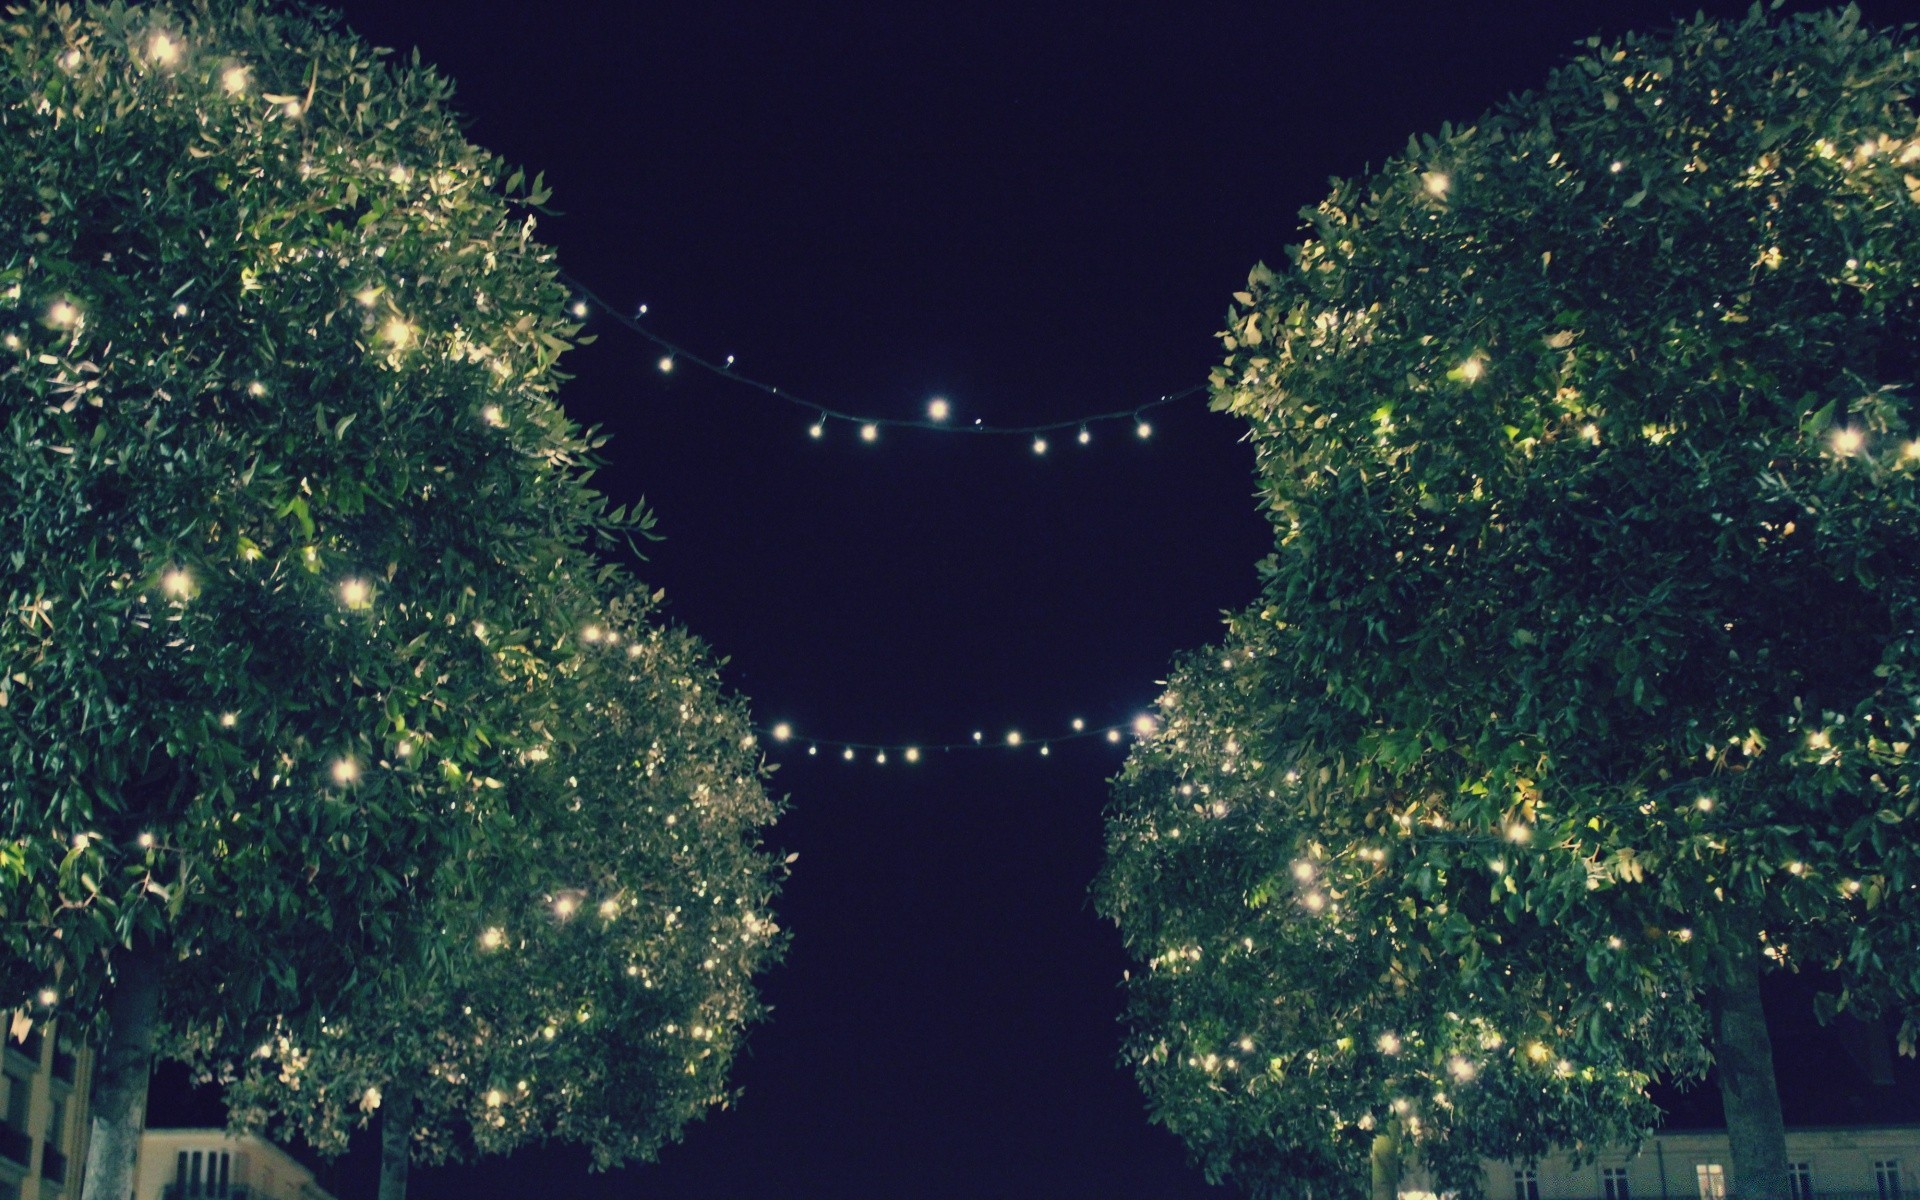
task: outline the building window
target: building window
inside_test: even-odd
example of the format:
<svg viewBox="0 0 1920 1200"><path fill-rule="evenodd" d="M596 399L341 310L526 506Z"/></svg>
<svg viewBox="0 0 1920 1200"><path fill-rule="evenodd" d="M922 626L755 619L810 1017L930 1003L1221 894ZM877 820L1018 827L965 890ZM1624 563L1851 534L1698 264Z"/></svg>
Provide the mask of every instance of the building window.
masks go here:
<svg viewBox="0 0 1920 1200"><path fill-rule="evenodd" d="M1901 1200L1902 1195L1901 1180L1901 1168L1899 1159L1874 1160L1874 1171L1876 1187L1879 1200Z"/></svg>
<svg viewBox="0 0 1920 1200"><path fill-rule="evenodd" d="M1815 1200L1810 1162L1789 1162L1788 1167L1788 1178L1790 1190L1790 1200Z"/></svg>
<svg viewBox="0 0 1920 1200"><path fill-rule="evenodd" d="M1537 1168L1532 1166L1515 1168L1513 1174L1515 1200L1540 1200L1539 1181Z"/></svg>
<svg viewBox="0 0 1920 1200"><path fill-rule="evenodd" d="M7 1075L6 1080L6 1123L22 1133L27 1133L27 1094L33 1085L32 1079L22 1079L17 1075Z"/></svg>
<svg viewBox="0 0 1920 1200"><path fill-rule="evenodd" d="M1699 1200L1726 1200L1727 1193L1724 1166L1716 1163L1697 1164L1696 1169Z"/></svg>
<svg viewBox="0 0 1920 1200"><path fill-rule="evenodd" d="M1628 1179L1628 1173L1626 1167L1602 1167L1601 1171L1602 1191L1603 1200L1631 1200Z"/></svg>
<svg viewBox="0 0 1920 1200"><path fill-rule="evenodd" d="M177 1155L174 1196L196 1200L203 1198L224 1198L230 1195L230 1154L224 1151L182 1151Z"/></svg>

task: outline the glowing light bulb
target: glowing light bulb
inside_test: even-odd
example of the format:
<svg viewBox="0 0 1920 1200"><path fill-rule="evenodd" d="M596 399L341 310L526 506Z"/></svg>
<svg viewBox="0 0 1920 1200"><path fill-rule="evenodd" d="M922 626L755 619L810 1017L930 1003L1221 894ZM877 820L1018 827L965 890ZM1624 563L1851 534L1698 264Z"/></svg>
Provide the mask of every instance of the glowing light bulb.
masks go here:
<svg viewBox="0 0 1920 1200"><path fill-rule="evenodd" d="M503 930L497 927L490 927L481 934L479 941L482 948L489 950L498 949L504 944L505 934Z"/></svg>
<svg viewBox="0 0 1920 1200"><path fill-rule="evenodd" d="M1469 382L1477 381L1484 374L1484 365L1481 359L1475 357L1467 360L1462 364L1460 369L1463 377Z"/></svg>
<svg viewBox="0 0 1920 1200"><path fill-rule="evenodd" d="M1619 160L1615 160L1609 164L1609 172L1617 174L1623 171L1625 166L1624 162Z"/></svg>
<svg viewBox="0 0 1920 1200"><path fill-rule="evenodd" d="M1039 750L1040 755L1044 757L1050 755L1050 745L1042 744Z"/></svg>
<svg viewBox="0 0 1920 1200"><path fill-rule="evenodd" d="M502 407L496 404L488 404L482 408L482 419L488 425L496 428L505 427L506 421Z"/></svg>
<svg viewBox="0 0 1920 1200"><path fill-rule="evenodd" d="M1122 735L1120 729L1109 729L1106 734L1106 740L1111 743L1119 743L1122 739Z"/></svg>
<svg viewBox="0 0 1920 1200"><path fill-rule="evenodd" d="M775 725L770 732L776 741L785 742L792 737L792 726L784 721Z"/></svg>
<svg viewBox="0 0 1920 1200"><path fill-rule="evenodd" d="M256 397L260 397L265 395L267 391L266 385L260 381L256 380L249 383L247 389L249 395Z"/></svg>
<svg viewBox="0 0 1920 1200"><path fill-rule="evenodd" d="M1090 443L1091 438L1089 430L1083 426L1080 429L1077 435L1077 441L1083 445Z"/></svg>
<svg viewBox="0 0 1920 1200"><path fill-rule="evenodd" d="M237 64L226 67L221 74L221 83L224 90L231 95L239 95L247 90L249 83L249 71L247 67Z"/></svg>
<svg viewBox="0 0 1920 1200"><path fill-rule="evenodd" d="M1843 456L1851 456L1859 453L1865 447L1865 434L1859 427L1847 426L1835 430L1831 436L1831 441L1834 451Z"/></svg>
<svg viewBox="0 0 1920 1200"><path fill-rule="evenodd" d="M137 839L137 844L144 849L151 849L155 847L156 843L155 835L150 832L142 832Z"/></svg>
<svg viewBox="0 0 1920 1200"><path fill-rule="evenodd" d="M341 583L339 590L341 602L347 607L353 609L362 609L370 606L372 598L372 587L366 581L359 579L349 579Z"/></svg>
<svg viewBox="0 0 1920 1200"><path fill-rule="evenodd" d="M579 902L578 897L571 894L563 894L555 899L552 906L556 915L563 919L569 918L577 910Z"/></svg>
<svg viewBox="0 0 1920 1200"><path fill-rule="evenodd" d="M1152 716L1143 713L1133 721L1133 730L1137 736L1144 738L1152 735L1156 730L1157 724Z"/></svg>
<svg viewBox="0 0 1920 1200"><path fill-rule="evenodd" d="M232 728L236 726L238 718L235 712L229 711L221 714L218 719L219 725L223 728Z"/></svg>
<svg viewBox="0 0 1920 1200"><path fill-rule="evenodd" d="M160 582L163 593L169 597L178 600L184 600L190 598L193 592L193 579L190 573L182 568L171 568L162 574Z"/></svg>
<svg viewBox="0 0 1920 1200"><path fill-rule="evenodd" d="M1457 1080L1464 1083L1470 1081L1475 1077L1476 1069L1470 1061L1460 1056L1454 1056L1448 1060L1448 1071Z"/></svg>
<svg viewBox="0 0 1920 1200"><path fill-rule="evenodd" d="M1443 197L1450 191L1451 179L1447 173L1439 171L1431 171L1422 174L1422 180L1427 193L1436 197Z"/></svg>
<svg viewBox="0 0 1920 1200"><path fill-rule="evenodd" d="M282 112L288 119L298 119L304 114L304 107L299 100L288 100L282 106Z"/></svg>
<svg viewBox="0 0 1920 1200"><path fill-rule="evenodd" d="M1393 1055L1399 1053L1402 1047L1401 1039L1394 1033L1389 1031L1381 1033L1376 1041L1377 1048L1384 1054Z"/></svg>
<svg viewBox="0 0 1920 1200"><path fill-rule="evenodd" d="M875 762L879 765L885 765L887 761L887 756L884 750L876 752Z"/></svg>
<svg viewBox="0 0 1920 1200"><path fill-rule="evenodd" d="M337 784L345 785L356 781L360 775L360 766L352 756L347 756L334 761L331 767L330 772L333 779Z"/></svg>
<svg viewBox="0 0 1920 1200"><path fill-rule="evenodd" d="M588 304L583 300L576 300L570 307L571 313L578 318L584 318L588 316L589 310Z"/></svg>
<svg viewBox="0 0 1920 1200"><path fill-rule="evenodd" d="M1074 718L1071 723L1071 727L1075 732L1079 732L1085 730L1085 723L1083 719L1079 718Z"/></svg>
<svg viewBox="0 0 1920 1200"><path fill-rule="evenodd" d="M372 1111L378 1109L382 1101L382 1094L378 1086L369 1086L363 1093L360 1102L360 1106L363 1111Z"/></svg>
<svg viewBox="0 0 1920 1200"><path fill-rule="evenodd" d="M1698 810L1704 812L1709 812L1715 807L1715 801L1713 797L1706 795L1702 795L1696 799L1695 805Z"/></svg>
<svg viewBox="0 0 1920 1200"><path fill-rule="evenodd" d="M974 731L972 734L972 740L977 745L982 743L983 737L983 731Z"/></svg>
<svg viewBox="0 0 1920 1200"><path fill-rule="evenodd" d="M1044 438L1036 437L1032 445L1033 453L1037 455L1044 455L1048 448L1048 443Z"/></svg>
<svg viewBox="0 0 1920 1200"><path fill-rule="evenodd" d="M659 370L663 373L672 373L675 363L672 355L665 355L660 358L657 365Z"/></svg>
<svg viewBox="0 0 1920 1200"><path fill-rule="evenodd" d="M809 427L809 434L811 438L818 439L824 435L824 421L816 423Z"/></svg>
<svg viewBox="0 0 1920 1200"><path fill-rule="evenodd" d="M951 405L945 398L934 398L929 403L927 409L929 419L938 422L942 422L948 420L951 414Z"/></svg>
<svg viewBox="0 0 1920 1200"><path fill-rule="evenodd" d="M381 335L383 339L396 348L403 347L411 343L414 337L414 328L402 318L396 316L389 319L382 327Z"/></svg>
<svg viewBox="0 0 1920 1200"><path fill-rule="evenodd" d="M619 913L619 904L616 899L610 898L601 903L599 907L599 913L603 919L611 920Z"/></svg>
<svg viewBox="0 0 1920 1200"><path fill-rule="evenodd" d="M65 298L54 302L49 308L47 314L47 323L56 328L69 329L77 325L81 318L81 311L75 303Z"/></svg>
<svg viewBox="0 0 1920 1200"><path fill-rule="evenodd" d="M1292 872L1297 881L1308 882L1314 877L1315 869L1312 863L1304 859L1293 864Z"/></svg>
<svg viewBox="0 0 1920 1200"><path fill-rule="evenodd" d="M1018 730L1009 731L1006 737L1006 744L1012 747L1018 747L1022 742L1022 736Z"/></svg>
<svg viewBox="0 0 1920 1200"><path fill-rule="evenodd" d="M810 745L807 752L809 756L817 756L818 750L817 745Z"/></svg>
<svg viewBox="0 0 1920 1200"><path fill-rule="evenodd" d="M1136 426L1136 436L1140 439L1144 440L1150 438L1152 434L1152 427L1147 421L1140 421Z"/></svg>
<svg viewBox="0 0 1920 1200"><path fill-rule="evenodd" d="M164 33L156 33L150 38L148 48L150 57L162 66L172 66L177 64L181 55L180 47L171 37Z"/></svg>
<svg viewBox="0 0 1920 1200"><path fill-rule="evenodd" d="M1508 839L1516 844L1525 844L1531 840L1532 833L1529 827L1522 823L1516 822L1509 825L1505 831Z"/></svg>
<svg viewBox="0 0 1920 1200"><path fill-rule="evenodd" d="M908 763L916 763L920 761L921 757L921 752L919 748L909 746L904 752L904 757Z"/></svg>
<svg viewBox="0 0 1920 1200"><path fill-rule="evenodd" d="M47 988L39 991L36 997L42 1006L50 1007L56 1004L59 998L57 991L51 988Z"/></svg>
<svg viewBox="0 0 1920 1200"><path fill-rule="evenodd" d="M505 1094L498 1089L490 1089L485 1094L484 1100L487 1107L492 1108L501 1106L505 1099Z"/></svg>
<svg viewBox="0 0 1920 1200"><path fill-rule="evenodd" d="M187 304L183 302L176 304L173 312L176 317L181 318L188 316L191 310Z"/></svg>
<svg viewBox="0 0 1920 1200"><path fill-rule="evenodd" d="M863 441L871 443L877 440L878 434L878 428L876 424L872 423L863 424L860 431L860 436Z"/></svg>
<svg viewBox="0 0 1920 1200"><path fill-rule="evenodd" d="M599 643L605 636L605 630L596 624L588 624L581 630L581 637L584 642L591 643Z"/></svg>
<svg viewBox="0 0 1920 1200"><path fill-rule="evenodd" d="M853 761L855 757L855 753L853 749L849 747L843 751L843 759L846 761Z"/></svg>

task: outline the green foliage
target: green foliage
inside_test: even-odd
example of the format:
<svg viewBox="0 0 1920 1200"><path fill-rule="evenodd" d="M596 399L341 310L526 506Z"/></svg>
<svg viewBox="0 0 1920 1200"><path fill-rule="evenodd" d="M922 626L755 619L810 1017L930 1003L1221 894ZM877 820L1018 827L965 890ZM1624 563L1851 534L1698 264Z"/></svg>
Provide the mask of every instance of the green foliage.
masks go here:
<svg viewBox="0 0 1920 1200"><path fill-rule="evenodd" d="M499 781L521 753L557 735L552 666L572 652L590 540L644 523L609 511L584 481L594 442L554 405L555 359L575 336L549 250L532 239L534 194L459 133L445 80L420 65L395 65L321 15L235 0L172 6L30 4L9 11L0 40L0 473L0 694L1 938L15 995L55 986L64 1010L92 1019L114 948L145 938L173 951L175 1023L219 1029L251 1047L269 1014L306 1020L419 935L411 920L416 886L517 820Z"/></svg>
<svg viewBox="0 0 1920 1200"><path fill-rule="evenodd" d="M1494 1004L1533 994L1537 966L1580 960L1595 1000L1660 1020L1581 1038L1575 1067L1684 1072L1698 1068L1700 1019L1689 1003L1758 938L1770 967L1830 970L1842 985L1828 1006L1900 1013L1908 1051L1920 1030L1920 864L1912 748L1919 720L1920 444L1911 398L1920 346L1920 50L1862 26L1854 10L1772 21L1757 10L1737 23L1705 20L1590 50L1473 127L1418 139L1370 180L1337 182L1285 273L1258 268L1229 316L1214 405L1249 421L1277 543L1261 604L1238 620L1228 652L1250 658L1248 691L1210 693L1196 717L1169 696L1167 734L1144 749L1119 786L1105 906L1148 958L1175 916L1204 923L1197 944L1233 934L1233 906L1256 896L1253 876L1222 868L1243 853L1268 872L1318 836L1331 863L1383 848L1386 897L1349 912L1365 946L1403 938L1461 972L1422 984ZM1167 1083L1176 1064L1142 1071L1162 1121L1230 1131L1187 1136L1216 1172L1259 1161L1266 1139L1296 1137L1300 1122L1355 1116L1372 1084L1263 1109L1194 1077ZM1245 819L1278 832L1195 865L1129 843L1172 816L1165 778L1209 780L1224 752L1216 730L1243 728ZM1136 990L1136 1044L1186 1049L1199 1012L1237 1013L1149 976ZM1345 987L1329 967L1297 979L1306 957L1248 970L1238 998ZM1476 955L1526 981L1490 989ZM1359 1011L1396 1011L1379 987ZM1210 731L1166 741L1181 718ZM1542 1004L1557 1024L1585 1011Z"/></svg>
<svg viewBox="0 0 1920 1200"><path fill-rule="evenodd" d="M506 1150L549 1137L587 1145L601 1168L653 1155L691 1120L727 1101L726 1074L745 1027L762 1013L750 983L781 942L767 908L781 865L757 848L759 829L776 815L761 783L761 762L743 704L724 691L703 648L682 632L647 624L645 598L622 604L566 669L565 693L587 724L574 745L533 754L506 780L509 789L538 794L516 835L439 877L425 920L444 933L431 954L363 992L314 1037L274 1036L228 1086L232 1116L243 1125L279 1124L327 1153L344 1150L351 1127L370 1118L382 1093L410 1092L416 1157L427 1161Z"/></svg>

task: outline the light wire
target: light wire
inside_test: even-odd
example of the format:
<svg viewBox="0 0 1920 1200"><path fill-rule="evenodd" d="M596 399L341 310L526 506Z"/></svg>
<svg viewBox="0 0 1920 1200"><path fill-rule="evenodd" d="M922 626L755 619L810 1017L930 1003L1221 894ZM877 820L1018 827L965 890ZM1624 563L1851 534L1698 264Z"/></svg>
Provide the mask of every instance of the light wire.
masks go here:
<svg viewBox="0 0 1920 1200"><path fill-rule="evenodd" d="M580 300L665 352L671 362L685 361L712 374L813 413L821 419L837 420L862 427L919 429L938 432L1006 436L1033 436L1070 429L1083 429L1094 424L1122 421L1140 422L1143 414L1206 392L1207 384L1195 385L1133 407L1030 425L1007 425L951 423L929 417L909 418L859 415L814 402L772 384L737 371L729 364L712 361L651 330L637 317L617 308L576 278L563 272L559 278L579 295Z"/></svg>

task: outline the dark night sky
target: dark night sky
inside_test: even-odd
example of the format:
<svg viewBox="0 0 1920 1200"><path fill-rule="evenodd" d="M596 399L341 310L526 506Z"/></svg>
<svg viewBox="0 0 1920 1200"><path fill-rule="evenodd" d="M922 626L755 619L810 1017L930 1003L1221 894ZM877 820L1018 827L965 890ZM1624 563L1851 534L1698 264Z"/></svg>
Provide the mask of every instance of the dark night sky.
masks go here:
<svg viewBox="0 0 1920 1200"><path fill-rule="evenodd" d="M1282 262L1299 207L1445 121L1468 122L1513 91L1536 85L1585 35L1664 25L1693 6L1643 0L1047 4L427 3L357 0L343 6L360 34L435 62L456 79L475 140L549 177L559 215L541 226L566 268L618 305L647 303L659 332L825 405L912 418L932 395L950 396L961 419L1015 424L1128 407L1205 380L1224 307L1254 261ZM1253 503L1252 457L1235 424L1196 401L1157 414L1149 443L1114 425L1036 460L1023 441L895 431L868 447L844 424L811 442L808 414L697 372L658 373L655 350L602 320L601 342L573 355L568 409L614 434L602 483L619 499L647 498L663 536L639 571L721 655L760 718L824 737L903 743L1124 720L1150 702L1171 653L1217 637L1220 612L1252 599L1269 534ZM415 1176L418 1197L820 1197L1213 1197L1116 1064L1122 950L1085 899L1100 856L1102 803L1118 752L1084 743L1046 757L1002 750L939 756L914 767L789 759L773 782L792 804L771 840L800 855L779 909L792 949L763 985L775 1011L735 1073L746 1094L651 1166L587 1178L582 1157L558 1151ZM1920 0L1870 0L1866 15L1881 24L1920 18ZM339 1178L343 1196L372 1195L362 1159Z"/></svg>

